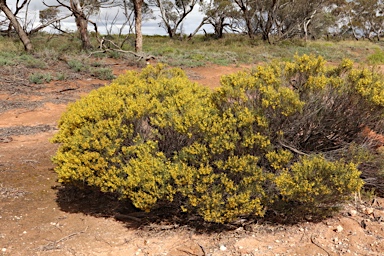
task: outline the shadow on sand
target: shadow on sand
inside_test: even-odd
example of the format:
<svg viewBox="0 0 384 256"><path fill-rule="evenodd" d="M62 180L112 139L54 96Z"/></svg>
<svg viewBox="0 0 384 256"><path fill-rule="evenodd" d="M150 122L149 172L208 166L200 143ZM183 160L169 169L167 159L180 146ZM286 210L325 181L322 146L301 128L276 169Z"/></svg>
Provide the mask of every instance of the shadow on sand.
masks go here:
<svg viewBox="0 0 384 256"><path fill-rule="evenodd" d="M159 203L157 207L148 213L135 208L130 201L118 200L117 195L105 193L88 189L80 189L73 186L67 185L54 187L57 192L57 203L61 210L70 213L81 213L96 217L113 218L124 223L127 228L139 229L146 231L160 231L184 228L191 230L197 233L216 233L239 229L252 232L256 224L259 227L266 223L270 226L293 225L303 222L320 222L331 215L325 216L324 213L303 216L301 207L289 205L280 205L280 212L273 210L267 211L263 218L241 218L231 223L222 224L206 222L201 217L196 214L182 212L176 203ZM280 213L284 211L285 214Z"/></svg>

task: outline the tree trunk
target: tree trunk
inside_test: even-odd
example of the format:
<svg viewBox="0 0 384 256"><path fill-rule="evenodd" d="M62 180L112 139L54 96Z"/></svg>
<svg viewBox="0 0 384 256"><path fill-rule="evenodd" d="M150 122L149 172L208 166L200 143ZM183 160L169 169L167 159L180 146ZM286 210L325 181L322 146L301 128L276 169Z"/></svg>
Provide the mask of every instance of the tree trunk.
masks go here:
<svg viewBox="0 0 384 256"><path fill-rule="evenodd" d="M142 52L143 42L142 29L142 12L143 0L133 0L134 5L135 23L135 36L136 34L135 41L135 51L139 53L140 52Z"/></svg>
<svg viewBox="0 0 384 256"><path fill-rule="evenodd" d="M199 25L194 31L195 32L191 33L189 37L191 38L191 37L195 36L200 29L204 24L208 24L206 22L208 18L206 17L205 16Z"/></svg>
<svg viewBox="0 0 384 256"><path fill-rule="evenodd" d="M274 23L275 25L276 16L276 12L278 7L280 3L280 0L273 0L272 3L272 4L268 11L268 17L267 22L264 29L263 34L263 39L268 41L269 44L273 43L271 41L270 35L272 31L273 27Z"/></svg>
<svg viewBox="0 0 384 256"><path fill-rule="evenodd" d="M245 10L243 16L244 14L244 18L246 23L247 31L247 33L250 39L253 39L254 37L254 33L253 29L250 15L248 10Z"/></svg>
<svg viewBox="0 0 384 256"><path fill-rule="evenodd" d="M80 16L81 17L76 17L76 22L80 35L80 36L82 43L82 48L86 50L92 48L88 34L87 25L88 21Z"/></svg>
<svg viewBox="0 0 384 256"><path fill-rule="evenodd" d="M33 50L33 47L31 42L27 34L22 28L17 19L10 9L8 7L6 3L6 0L0 0L0 10L4 12L7 17L12 25L15 29L19 37L23 44L26 51L29 52Z"/></svg>
<svg viewBox="0 0 384 256"><path fill-rule="evenodd" d="M82 42L82 47L84 50L91 49L92 47L88 34L87 26L88 24L88 20L85 15L81 7L79 0L71 0L71 8L73 13L75 17L75 21L77 26L78 31L80 34L80 38Z"/></svg>
<svg viewBox="0 0 384 256"><path fill-rule="evenodd" d="M169 24L165 24L167 28L167 32L170 38L173 38L175 34L174 31Z"/></svg>
<svg viewBox="0 0 384 256"><path fill-rule="evenodd" d="M304 20L303 27L305 35L304 34L305 40L306 43L308 39L308 27L313 18L317 11L316 9L311 15L310 17Z"/></svg>
<svg viewBox="0 0 384 256"><path fill-rule="evenodd" d="M225 17L220 17L218 22L215 27L215 33L218 39L219 38L223 38L223 34L225 25L224 20L225 22Z"/></svg>

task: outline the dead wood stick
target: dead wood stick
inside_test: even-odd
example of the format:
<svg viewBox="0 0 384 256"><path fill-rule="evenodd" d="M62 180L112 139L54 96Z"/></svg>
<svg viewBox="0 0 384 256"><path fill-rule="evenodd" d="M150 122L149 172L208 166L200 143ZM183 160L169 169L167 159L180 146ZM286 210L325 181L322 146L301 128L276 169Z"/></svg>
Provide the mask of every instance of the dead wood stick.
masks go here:
<svg viewBox="0 0 384 256"><path fill-rule="evenodd" d="M314 241L314 235L312 234L310 238L311 242L315 245L321 249L325 252L326 252L328 256L331 256L331 254L325 249L317 243Z"/></svg>
<svg viewBox="0 0 384 256"><path fill-rule="evenodd" d="M305 155L307 156L309 155L291 146L285 144L280 141L279 140L279 144L284 147L296 153L301 155Z"/></svg>
<svg viewBox="0 0 384 256"><path fill-rule="evenodd" d="M73 233L63 237L60 239L49 243L42 248L43 251L47 251L57 249L57 245L61 242L65 241L75 236L86 232L88 228L88 225L85 229L85 230Z"/></svg>
<svg viewBox="0 0 384 256"><path fill-rule="evenodd" d="M67 88L57 91L60 93L68 91L75 90L79 89L79 87L75 87L77 88Z"/></svg>
<svg viewBox="0 0 384 256"><path fill-rule="evenodd" d="M203 246L198 243L197 244L201 249L203 253L204 256L206 256L207 255L205 250Z"/></svg>

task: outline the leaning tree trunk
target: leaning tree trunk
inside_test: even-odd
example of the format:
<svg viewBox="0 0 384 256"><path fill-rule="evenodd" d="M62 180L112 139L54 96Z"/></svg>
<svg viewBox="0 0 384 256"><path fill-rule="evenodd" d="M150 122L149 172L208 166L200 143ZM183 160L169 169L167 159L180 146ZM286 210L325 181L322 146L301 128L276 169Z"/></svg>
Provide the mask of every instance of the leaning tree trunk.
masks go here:
<svg viewBox="0 0 384 256"><path fill-rule="evenodd" d="M79 0L71 0L71 5L72 11L75 17L75 20L79 34L80 34L80 38L82 42L82 48L86 50L92 48L88 34L87 26L88 24L88 20L85 15L81 7Z"/></svg>
<svg viewBox="0 0 384 256"><path fill-rule="evenodd" d="M26 51L28 52L32 51L33 47L31 42L27 34L23 29L19 23L17 19L10 9L9 9L7 5L6 0L0 0L0 10L4 12L7 17L12 25L15 29L19 37L23 44Z"/></svg>
<svg viewBox="0 0 384 256"><path fill-rule="evenodd" d="M135 42L135 51L138 52L142 52L143 43L142 28L141 30L142 24L142 12L143 0L133 0L134 5L135 23L135 35L136 33Z"/></svg>

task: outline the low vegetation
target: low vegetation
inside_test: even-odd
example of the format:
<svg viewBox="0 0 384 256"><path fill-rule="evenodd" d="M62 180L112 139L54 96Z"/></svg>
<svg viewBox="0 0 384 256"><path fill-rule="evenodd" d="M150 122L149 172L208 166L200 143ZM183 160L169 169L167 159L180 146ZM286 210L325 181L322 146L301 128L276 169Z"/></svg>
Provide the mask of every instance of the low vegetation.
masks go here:
<svg viewBox="0 0 384 256"><path fill-rule="evenodd" d="M288 215L293 209L300 209L302 215L308 213L323 216L331 213L362 188L361 165L378 157L379 152L360 137L363 127L373 128L380 133L384 131L382 120L384 116L384 83L380 74L365 68L355 69L351 60L342 60L338 66L326 65L324 58L313 55L296 56L292 61L274 61L251 70L225 76L221 80L222 86L214 91L190 81L181 69L150 65L140 72L130 71L114 80L111 84L94 91L70 106L59 122L59 131L51 141L61 144L53 159L60 182L117 194L122 199L128 199L139 209L149 211L162 202L172 202L185 212L202 216L206 221L222 223L229 222L241 217L263 217L267 209Z"/></svg>
<svg viewBox="0 0 384 256"><path fill-rule="evenodd" d="M154 56L157 61L171 66L190 67L203 66L209 64L227 65L256 64L270 61L271 59L292 60L294 55L312 54L322 56L329 62L338 63L347 57L357 63L382 64L383 46L382 42L374 42L366 40L357 41L345 40L322 40L310 41L296 40L284 41L270 45L258 39L250 39L246 36L229 34L219 40L209 36L197 35L191 39L177 40L162 36L144 36L143 51L149 56ZM59 35L49 35L40 32L30 39L36 45L33 55L23 52L21 43L10 38L0 38L0 65L10 65L23 64L33 68L44 68L46 63L66 61L71 68L76 71L89 71L90 61L86 61L92 57L101 59L109 57L141 66L145 66L145 58L138 61L137 57L129 53L124 53L112 50L104 53L97 50L87 52L81 51L81 42L75 34ZM132 36L124 45L122 49L128 51L134 51L134 40ZM118 44L125 39L116 35L110 38ZM93 45L98 45L96 38L92 36Z"/></svg>
<svg viewBox="0 0 384 256"><path fill-rule="evenodd" d="M38 84L49 83L52 79L52 77L50 73L45 74L39 73L34 73L30 75L29 80L31 83Z"/></svg>

